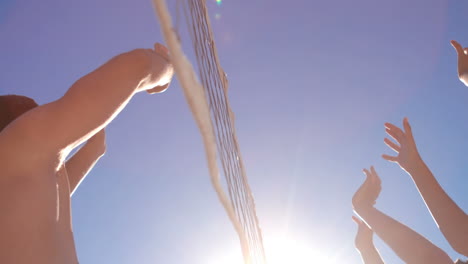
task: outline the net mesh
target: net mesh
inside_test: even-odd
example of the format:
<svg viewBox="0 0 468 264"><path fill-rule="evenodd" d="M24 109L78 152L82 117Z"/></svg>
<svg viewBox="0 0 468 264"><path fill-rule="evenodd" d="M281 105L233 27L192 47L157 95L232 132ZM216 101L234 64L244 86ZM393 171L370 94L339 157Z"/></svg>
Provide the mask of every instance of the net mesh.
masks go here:
<svg viewBox="0 0 468 264"><path fill-rule="evenodd" d="M191 65L186 58L181 50L179 37L173 29L168 11L164 0L153 0L171 55L175 70L193 114L201 131L205 145L211 177L215 189L239 236L245 263L250 264L262 264L266 263L261 230L256 213L254 199L248 182L237 139L234 121L234 115L229 104L227 93L228 89L228 81L225 73L220 65L216 47L205 0L178 0L177 5L183 8L197 62L200 86ZM224 189L219 181L218 160L222 168L222 173L225 179L228 195L225 195Z"/></svg>

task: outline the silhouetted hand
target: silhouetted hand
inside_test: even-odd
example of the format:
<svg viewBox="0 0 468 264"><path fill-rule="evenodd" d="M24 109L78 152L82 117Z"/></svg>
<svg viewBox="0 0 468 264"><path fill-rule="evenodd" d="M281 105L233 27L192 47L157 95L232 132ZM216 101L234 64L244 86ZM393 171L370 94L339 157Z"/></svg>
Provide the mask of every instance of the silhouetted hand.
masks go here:
<svg viewBox="0 0 468 264"><path fill-rule="evenodd" d="M409 122L407 118L404 118L403 122L404 132L398 127L394 125L389 123L385 123L386 130L387 134L393 138L398 144L394 143L394 142L387 138L384 139L385 144L395 151L398 155L396 156L382 155L383 158L389 161L398 163L402 169L408 172L414 167L418 165L422 161L420 157L414 140Z"/></svg>
<svg viewBox="0 0 468 264"><path fill-rule="evenodd" d="M452 45L455 49L457 53L458 57L458 76L461 81L467 86L468 86L468 48L463 48L457 41L453 40L451 42Z"/></svg>
<svg viewBox="0 0 468 264"><path fill-rule="evenodd" d="M371 209L375 204L381 190L381 181L375 170L373 166L370 169L370 171L366 169L363 170L366 176L366 180L364 182L356 192L352 199L352 204L354 209L358 214L363 210Z"/></svg>
<svg viewBox="0 0 468 264"><path fill-rule="evenodd" d="M373 231L368 227L366 223L361 220L357 217L356 216L352 216L353 221L358 225L358 231L355 238L355 247L360 251L367 248L371 245L373 245Z"/></svg>

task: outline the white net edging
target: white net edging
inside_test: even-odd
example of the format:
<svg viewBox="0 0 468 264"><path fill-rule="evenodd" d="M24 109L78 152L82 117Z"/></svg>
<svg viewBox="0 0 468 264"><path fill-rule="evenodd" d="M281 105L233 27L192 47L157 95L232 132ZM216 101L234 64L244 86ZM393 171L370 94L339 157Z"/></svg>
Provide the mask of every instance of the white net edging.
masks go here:
<svg viewBox="0 0 468 264"><path fill-rule="evenodd" d="M202 135L212 184L240 239L245 264L266 264L261 231L256 213L254 200L247 179L234 126L234 116L230 108L227 93L227 80L219 62L206 6L205 0L183 0L185 13L193 45L197 59L199 74L202 84L198 81L193 67L183 52L177 35L173 28L171 18L165 0L152 0L155 7L162 31L169 50L176 75L182 87L187 101ZM218 168L217 157L218 151L227 185L228 196L224 190L220 180L220 172Z"/></svg>

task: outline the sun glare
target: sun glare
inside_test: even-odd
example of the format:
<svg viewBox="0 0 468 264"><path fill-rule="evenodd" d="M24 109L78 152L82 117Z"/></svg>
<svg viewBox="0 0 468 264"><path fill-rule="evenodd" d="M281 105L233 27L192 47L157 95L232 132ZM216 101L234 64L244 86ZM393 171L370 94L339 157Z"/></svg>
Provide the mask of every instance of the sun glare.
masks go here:
<svg viewBox="0 0 468 264"><path fill-rule="evenodd" d="M275 237L265 237L264 240L265 251L267 259L267 264L313 264L317 263L324 264L330 264L335 263L318 248L310 243L287 237L281 236L277 236ZM243 264L240 249L235 249L230 249L223 252L217 252L220 254L208 264Z"/></svg>
<svg viewBox="0 0 468 264"><path fill-rule="evenodd" d="M265 239L265 249L267 257L268 264L283 264L287 263L292 264L310 264L314 263L327 264L333 263L324 255L315 246L303 241L287 237L274 237L276 238Z"/></svg>

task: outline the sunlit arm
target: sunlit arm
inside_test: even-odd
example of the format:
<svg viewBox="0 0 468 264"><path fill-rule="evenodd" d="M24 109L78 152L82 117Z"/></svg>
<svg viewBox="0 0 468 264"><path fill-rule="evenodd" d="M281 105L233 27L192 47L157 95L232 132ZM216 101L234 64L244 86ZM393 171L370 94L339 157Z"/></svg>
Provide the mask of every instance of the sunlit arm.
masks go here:
<svg viewBox="0 0 468 264"><path fill-rule="evenodd" d="M379 253L375 247L374 244L369 244L369 245L365 247L357 248L360 254L364 264L384 264L384 262L381 257Z"/></svg>
<svg viewBox="0 0 468 264"><path fill-rule="evenodd" d="M432 215L439 228L454 250L463 255L468 255L468 217L464 211L455 203L443 189L425 163L421 160L418 164L408 171L416 185L425 203Z"/></svg>
<svg viewBox="0 0 468 264"><path fill-rule="evenodd" d="M373 231L367 226L368 225L356 217L353 216L353 220L357 223L358 227L358 231L356 235L355 242L356 248L360 254L364 264L385 264L381 257L378 251L375 247L373 241Z"/></svg>
<svg viewBox="0 0 468 264"><path fill-rule="evenodd" d="M104 154L106 150L105 139L105 134L104 129L88 140L86 144L71 157L66 163L66 165L70 187L70 196L72 195L86 176L91 170L97 162Z"/></svg>
<svg viewBox="0 0 468 264"><path fill-rule="evenodd" d="M367 224L405 263L412 264L454 264L446 253L419 234L413 230L392 218L386 215L374 207L381 190L381 182L374 168L372 166L370 171L364 170L367 177L365 181L358 190L353 197L353 207L355 211Z"/></svg>
<svg viewBox="0 0 468 264"><path fill-rule="evenodd" d="M392 218L381 212L375 208L370 208L357 213L370 225L372 229L405 263L414 264L446 264L453 263L449 256L443 251L425 238L413 230Z"/></svg>
<svg viewBox="0 0 468 264"><path fill-rule="evenodd" d="M386 123L386 133L393 138L399 145L386 138L385 143L397 153L397 156L382 155L384 158L390 161L398 163L412 178L418 190L439 228L448 241L455 250L461 254L468 255L468 217L465 213L449 196L440 185L420 156L416 146L411 127L407 118L405 118L403 124L403 130L392 124Z"/></svg>

